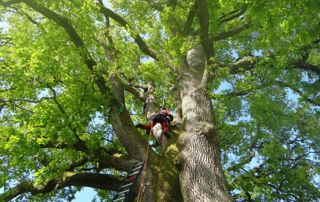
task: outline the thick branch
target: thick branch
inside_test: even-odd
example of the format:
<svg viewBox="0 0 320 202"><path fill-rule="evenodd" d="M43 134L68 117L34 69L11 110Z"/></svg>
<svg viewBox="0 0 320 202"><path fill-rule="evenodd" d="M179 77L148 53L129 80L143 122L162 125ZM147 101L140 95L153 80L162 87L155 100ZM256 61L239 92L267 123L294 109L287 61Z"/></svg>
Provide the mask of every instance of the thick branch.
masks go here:
<svg viewBox="0 0 320 202"><path fill-rule="evenodd" d="M186 21L184 26L183 35L186 36L190 33L193 21L197 10L198 6L197 0L196 0L192 8L191 7Z"/></svg>
<svg viewBox="0 0 320 202"><path fill-rule="evenodd" d="M37 187L30 181L23 182L12 188L6 191L0 195L0 201L7 201L11 200L17 196L24 193L30 193L33 195L40 193L47 193L55 189L60 189L69 186L77 186L97 188L98 189L117 190L121 184L121 180L114 176L104 174L84 173L65 172L61 178L51 180L41 187Z"/></svg>
<svg viewBox="0 0 320 202"><path fill-rule="evenodd" d="M113 97L111 105L110 116L110 121L112 125L114 131L116 132L117 136L124 147L127 149L128 155L131 158L143 160L145 151L147 144L145 140L139 135L137 130L134 126L129 113L125 106L124 89L121 79L115 74L111 76L112 89Z"/></svg>
<svg viewBox="0 0 320 202"><path fill-rule="evenodd" d="M320 66L315 65L308 63L307 63L303 61L298 61L300 62L296 62L294 65L294 68L306 70L313 72L320 76Z"/></svg>
<svg viewBox="0 0 320 202"><path fill-rule="evenodd" d="M129 92L141 101L144 102L145 100L143 96L137 89L130 85L124 84L124 89L128 92Z"/></svg>
<svg viewBox="0 0 320 202"><path fill-rule="evenodd" d="M198 0L198 16L200 23L200 31L201 43L205 51L207 59L209 59L213 54L214 53L213 48L212 40L209 39L209 34L208 36L209 28L209 17L208 4L207 0Z"/></svg>
<svg viewBox="0 0 320 202"><path fill-rule="evenodd" d="M226 31L211 37L210 40L217 41L221 40L234 36L243 31L249 28L249 23L247 23L243 24L243 25L228 31Z"/></svg>
<svg viewBox="0 0 320 202"><path fill-rule="evenodd" d="M113 168L121 171L125 171L129 172L132 167L136 162L137 164L137 160L135 160L131 159L126 156L121 155L116 153L111 156L104 156L100 158L99 159L99 165L101 169L106 168Z"/></svg>

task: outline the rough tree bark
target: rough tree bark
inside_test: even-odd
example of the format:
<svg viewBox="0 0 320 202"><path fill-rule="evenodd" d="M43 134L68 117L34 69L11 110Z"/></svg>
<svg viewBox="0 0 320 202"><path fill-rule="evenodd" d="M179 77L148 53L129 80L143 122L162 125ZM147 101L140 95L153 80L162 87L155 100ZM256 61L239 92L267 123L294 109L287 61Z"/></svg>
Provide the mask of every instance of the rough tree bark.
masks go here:
<svg viewBox="0 0 320 202"><path fill-rule="evenodd" d="M182 194L185 201L233 201L229 194L220 161L220 150L218 136L213 124L213 111L210 99L208 98L206 90L206 63L205 54L202 48L195 48L188 51L187 60L181 69L180 87L182 106L182 117L183 125L182 132L179 137L179 172Z"/></svg>
<svg viewBox="0 0 320 202"><path fill-rule="evenodd" d="M166 150L158 157L149 162L150 173L145 181L151 183L156 194L155 201L232 201L232 197L229 193L224 176L220 161L220 148L217 133L214 127L213 116L213 111L210 99L207 97L206 86L206 61L204 52L202 48L194 48L188 52L185 63L183 62L180 74L179 85L177 91L180 97L177 100L178 109L175 115L176 120L182 119L182 127L179 128L175 126L178 123L173 124L172 136L169 140L169 145ZM151 201L146 191L142 201ZM178 111L181 107L181 112Z"/></svg>

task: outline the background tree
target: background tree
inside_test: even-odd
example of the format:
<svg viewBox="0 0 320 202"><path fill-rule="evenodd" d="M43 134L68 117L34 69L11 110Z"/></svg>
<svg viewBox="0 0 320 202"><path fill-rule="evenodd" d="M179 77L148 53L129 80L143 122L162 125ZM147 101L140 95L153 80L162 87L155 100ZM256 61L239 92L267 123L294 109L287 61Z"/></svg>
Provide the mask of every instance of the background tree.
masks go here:
<svg viewBox="0 0 320 202"><path fill-rule="evenodd" d="M144 122L164 104L175 111L171 137L165 152L149 150L142 201L230 201L234 199L238 201L314 201L319 200L320 127L319 58L320 4L318 0L295 1L290 0L274 1L226 0L222 1L190 0L139 0L89 1L1 0L2 31L0 37L0 107L1 113L0 132L0 171L1 201L29 199L35 201L72 199L79 188L88 187L99 189L98 196L106 201L120 185L123 178L132 165L145 159L149 136L133 127L136 122Z"/></svg>

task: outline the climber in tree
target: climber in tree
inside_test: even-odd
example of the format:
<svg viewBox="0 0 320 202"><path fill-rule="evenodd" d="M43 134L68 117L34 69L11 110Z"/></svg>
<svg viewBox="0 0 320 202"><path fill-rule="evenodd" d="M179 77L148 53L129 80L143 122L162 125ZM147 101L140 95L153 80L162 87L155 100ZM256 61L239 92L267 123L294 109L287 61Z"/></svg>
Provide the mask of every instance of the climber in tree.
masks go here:
<svg viewBox="0 0 320 202"><path fill-rule="evenodd" d="M169 128L170 124L173 119L173 117L166 107L162 107L160 112L154 116L154 117L150 123L146 124L140 124L140 123L136 125L137 128L141 128L146 130L149 135L150 131L156 139L159 144L161 145L165 142L168 137L169 139L169 132L170 132ZM163 137L162 135L163 134L167 137Z"/></svg>

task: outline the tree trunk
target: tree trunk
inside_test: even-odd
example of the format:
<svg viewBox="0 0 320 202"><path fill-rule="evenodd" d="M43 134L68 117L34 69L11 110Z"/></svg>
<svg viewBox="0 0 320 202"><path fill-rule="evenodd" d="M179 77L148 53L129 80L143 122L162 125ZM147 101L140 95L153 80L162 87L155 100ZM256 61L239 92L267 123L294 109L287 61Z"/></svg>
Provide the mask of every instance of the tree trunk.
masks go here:
<svg viewBox="0 0 320 202"><path fill-rule="evenodd" d="M218 136L213 124L213 111L211 101L207 96L205 79L205 57L201 48L189 50L187 58L187 63L184 63L181 69L180 88L182 115L182 123L183 121L182 132L178 139L179 149L179 161L178 163L181 189L184 201L200 202L209 201L233 201L227 187L220 160L220 150Z"/></svg>
<svg viewBox="0 0 320 202"><path fill-rule="evenodd" d="M189 50L187 58L187 63L183 63L179 84L180 99L178 104L181 109L180 115L182 115L182 127L177 133L173 133L171 138L169 138L168 147L159 157L149 161L149 175L146 176L145 182L148 188L144 194L142 201L150 201L151 188L150 183L154 187L155 201L197 201L201 202L208 201L212 202L233 201L226 184L220 160L220 148L217 133L213 124L213 112L211 100L207 97L206 86L205 56L201 48Z"/></svg>

